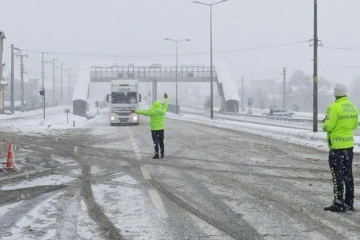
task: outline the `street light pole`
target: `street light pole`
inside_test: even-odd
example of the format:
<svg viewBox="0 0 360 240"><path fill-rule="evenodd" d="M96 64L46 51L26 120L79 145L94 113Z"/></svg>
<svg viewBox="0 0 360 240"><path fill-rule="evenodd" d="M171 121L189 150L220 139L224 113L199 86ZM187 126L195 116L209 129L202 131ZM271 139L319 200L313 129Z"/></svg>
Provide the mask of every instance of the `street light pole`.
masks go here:
<svg viewBox="0 0 360 240"><path fill-rule="evenodd" d="M221 0L223 1L216 2L211 4L199 2L200 1L193 1L193 3L205 5L210 7L210 92L210 118L213 119L213 60L212 41L212 6L224 2L228 1L226 0Z"/></svg>
<svg viewBox="0 0 360 240"><path fill-rule="evenodd" d="M317 132L318 130L318 100L317 90L318 86L318 76L317 61L318 61L317 57L318 43L317 24L317 0L314 0L314 60L313 79L313 132Z"/></svg>
<svg viewBox="0 0 360 240"><path fill-rule="evenodd" d="M176 40L168 38L165 38L166 41L172 41L176 43L176 113L177 115L179 113L178 108L179 110L178 105L178 43L182 41L190 41L190 39L184 39Z"/></svg>

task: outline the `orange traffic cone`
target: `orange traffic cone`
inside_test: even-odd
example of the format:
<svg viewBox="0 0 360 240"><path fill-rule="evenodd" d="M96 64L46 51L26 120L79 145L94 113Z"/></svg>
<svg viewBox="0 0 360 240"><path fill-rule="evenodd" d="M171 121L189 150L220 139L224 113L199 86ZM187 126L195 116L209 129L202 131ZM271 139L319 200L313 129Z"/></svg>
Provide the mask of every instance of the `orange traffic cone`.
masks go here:
<svg viewBox="0 0 360 240"><path fill-rule="evenodd" d="M8 153L6 167L4 168L9 169L11 169L15 167L15 161L14 157L13 144L11 143L9 143L8 148Z"/></svg>

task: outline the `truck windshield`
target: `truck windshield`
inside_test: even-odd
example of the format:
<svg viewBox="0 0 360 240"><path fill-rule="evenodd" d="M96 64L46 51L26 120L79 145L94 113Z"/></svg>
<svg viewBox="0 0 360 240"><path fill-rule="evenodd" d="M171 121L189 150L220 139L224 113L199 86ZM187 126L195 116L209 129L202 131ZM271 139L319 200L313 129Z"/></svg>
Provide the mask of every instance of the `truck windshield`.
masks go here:
<svg viewBox="0 0 360 240"><path fill-rule="evenodd" d="M111 98L112 96L112 103L123 103L132 104L137 103L136 92L120 92L118 93L112 93Z"/></svg>

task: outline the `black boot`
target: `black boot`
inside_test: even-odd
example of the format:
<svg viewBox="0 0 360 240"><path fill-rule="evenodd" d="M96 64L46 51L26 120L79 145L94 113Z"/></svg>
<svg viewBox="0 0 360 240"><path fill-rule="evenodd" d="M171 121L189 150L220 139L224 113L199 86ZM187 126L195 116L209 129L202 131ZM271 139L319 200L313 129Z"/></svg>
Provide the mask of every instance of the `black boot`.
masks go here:
<svg viewBox="0 0 360 240"><path fill-rule="evenodd" d="M349 202L345 201L345 202L344 206L345 204L345 209L350 211L354 211L353 202Z"/></svg>
<svg viewBox="0 0 360 240"><path fill-rule="evenodd" d="M346 211L345 207L343 203L340 203L336 201L334 201L333 205L324 208L325 211L338 212L346 212Z"/></svg>
<svg viewBox="0 0 360 240"><path fill-rule="evenodd" d="M155 154L153 157L153 159L159 159L159 155L160 154L156 153Z"/></svg>

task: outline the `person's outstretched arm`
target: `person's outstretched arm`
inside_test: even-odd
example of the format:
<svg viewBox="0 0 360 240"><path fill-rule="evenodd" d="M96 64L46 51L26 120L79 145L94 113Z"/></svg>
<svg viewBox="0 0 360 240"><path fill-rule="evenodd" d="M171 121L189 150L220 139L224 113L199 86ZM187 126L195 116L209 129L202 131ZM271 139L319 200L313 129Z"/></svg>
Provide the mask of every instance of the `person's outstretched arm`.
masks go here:
<svg viewBox="0 0 360 240"><path fill-rule="evenodd" d="M146 116L151 116L152 112L151 109L138 109L134 110L131 110L132 113L135 113Z"/></svg>
<svg viewBox="0 0 360 240"><path fill-rule="evenodd" d="M166 112L167 112L168 108L168 97L167 93L164 93L164 100L163 111Z"/></svg>

